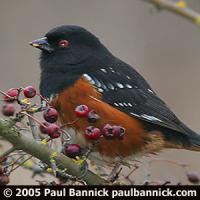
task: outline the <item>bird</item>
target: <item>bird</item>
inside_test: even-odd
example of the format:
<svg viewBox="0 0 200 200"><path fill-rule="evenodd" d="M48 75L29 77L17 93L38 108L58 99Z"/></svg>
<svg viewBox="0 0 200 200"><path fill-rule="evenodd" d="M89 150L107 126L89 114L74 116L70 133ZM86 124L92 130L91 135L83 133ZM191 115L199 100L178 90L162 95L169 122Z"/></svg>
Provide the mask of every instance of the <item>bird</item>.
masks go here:
<svg viewBox="0 0 200 200"><path fill-rule="evenodd" d="M100 119L94 125L101 130L106 124L115 125L119 125L124 128L125 132L122 139L109 139L101 137L93 150L92 154L94 159L113 163L120 159L131 159L136 155L154 153L158 152L166 148L185 149L193 151L200 151L200 135L189 128L185 124L179 120L169 107L156 93L142 76L130 65L113 55L100 40L95 35L84 28L76 25L62 25L52 29L41 38L31 41L30 45L41 50L40 59L41 76L40 79L40 92L42 96L50 100L60 114L60 123L70 125L66 127L72 138L72 143L77 143L84 147L91 147L93 142L84 136L84 129L92 124L85 118L76 121L74 110L78 105L86 105L100 116Z"/></svg>

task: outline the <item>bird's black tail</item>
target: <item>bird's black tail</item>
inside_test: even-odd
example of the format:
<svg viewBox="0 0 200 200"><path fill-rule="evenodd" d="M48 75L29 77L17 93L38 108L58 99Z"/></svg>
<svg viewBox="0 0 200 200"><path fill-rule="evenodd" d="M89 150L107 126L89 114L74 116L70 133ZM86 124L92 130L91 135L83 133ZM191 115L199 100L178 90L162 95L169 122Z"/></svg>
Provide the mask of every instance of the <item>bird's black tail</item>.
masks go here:
<svg viewBox="0 0 200 200"><path fill-rule="evenodd" d="M182 132L168 130L164 130L163 132L164 136L168 142L169 141L172 145L172 147L176 148L181 148L193 151L200 151L200 134L198 134L189 128L184 125L184 129L185 131L184 133ZM170 148L170 145L169 146Z"/></svg>

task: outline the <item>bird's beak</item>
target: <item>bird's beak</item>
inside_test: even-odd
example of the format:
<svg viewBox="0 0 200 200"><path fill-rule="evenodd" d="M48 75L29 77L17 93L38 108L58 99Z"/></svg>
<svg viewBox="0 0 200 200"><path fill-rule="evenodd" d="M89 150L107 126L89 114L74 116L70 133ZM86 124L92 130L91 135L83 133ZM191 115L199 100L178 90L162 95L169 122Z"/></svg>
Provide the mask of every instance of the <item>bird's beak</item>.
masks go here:
<svg viewBox="0 0 200 200"><path fill-rule="evenodd" d="M47 37L42 37L44 38L37 39L31 42L29 42L30 45L34 47L42 50L47 51L50 53L54 50L53 49L50 45L47 40Z"/></svg>

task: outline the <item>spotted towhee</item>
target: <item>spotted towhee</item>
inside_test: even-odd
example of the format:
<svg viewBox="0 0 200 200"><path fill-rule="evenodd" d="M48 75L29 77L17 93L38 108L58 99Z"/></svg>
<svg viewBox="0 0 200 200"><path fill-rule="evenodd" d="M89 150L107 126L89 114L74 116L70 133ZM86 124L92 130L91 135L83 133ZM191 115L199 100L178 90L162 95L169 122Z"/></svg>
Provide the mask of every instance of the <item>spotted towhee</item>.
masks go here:
<svg viewBox="0 0 200 200"><path fill-rule="evenodd" d="M31 45L42 50L40 58L41 74L40 91L43 96L52 100L59 112L62 124L72 121L76 118L74 110L77 105L86 105L97 113L102 118L94 125L101 129L105 124L120 125L126 129L123 139L109 140L101 137L93 155L110 160L120 157L128 157L142 152L147 153L158 151L163 148L182 148L200 151L200 136L190 129L179 120L169 108L156 94L142 76L135 71L132 67L113 55L99 40L99 39L82 27L67 25L55 28L51 30L42 38L31 42ZM90 123L85 119L81 119L70 125L68 129L72 137L72 143L77 143L86 148L91 142L84 136L83 132Z"/></svg>

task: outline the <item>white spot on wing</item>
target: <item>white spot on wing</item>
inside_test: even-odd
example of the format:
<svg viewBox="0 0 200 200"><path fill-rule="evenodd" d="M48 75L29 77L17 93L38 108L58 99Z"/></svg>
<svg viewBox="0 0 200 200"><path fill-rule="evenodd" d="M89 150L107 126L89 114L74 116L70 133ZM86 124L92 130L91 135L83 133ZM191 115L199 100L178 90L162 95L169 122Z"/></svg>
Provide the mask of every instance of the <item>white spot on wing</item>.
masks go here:
<svg viewBox="0 0 200 200"><path fill-rule="evenodd" d="M148 89L149 92L153 94L155 93L150 89Z"/></svg>
<svg viewBox="0 0 200 200"><path fill-rule="evenodd" d="M123 103L120 103L118 104L122 107L124 107Z"/></svg>
<svg viewBox="0 0 200 200"><path fill-rule="evenodd" d="M119 83L116 83L117 86L122 89L123 88L124 88L123 84Z"/></svg>
<svg viewBox="0 0 200 200"><path fill-rule="evenodd" d="M105 73L107 73L106 69L102 68L100 70Z"/></svg>
<svg viewBox="0 0 200 200"><path fill-rule="evenodd" d="M83 74L83 75L88 81L92 81L92 78L87 74Z"/></svg>
<svg viewBox="0 0 200 200"><path fill-rule="evenodd" d="M116 73L115 72L112 67L109 67L109 69L110 69L112 73Z"/></svg>
<svg viewBox="0 0 200 200"><path fill-rule="evenodd" d="M140 117L140 115L138 115L132 112L129 113L132 115L138 117Z"/></svg>
<svg viewBox="0 0 200 200"><path fill-rule="evenodd" d="M83 74L83 77L93 85L95 85L95 82L92 78L92 77L87 74Z"/></svg>
<svg viewBox="0 0 200 200"><path fill-rule="evenodd" d="M133 87L129 84L126 84L125 86L130 89Z"/></svg>
<svg viewBox="0 0 200 200"><path fill-rule="evenodd" d="M158 121L162 122L163 121L153 116L145 115L147 114L143 114L140 116L151 121Z"/></svg>
<svg viewBox="0 0 200 200"><path fill-rule="evenodd" d="M110 83L107 84L107 85L109 89L114 90L116 88Z"/></svg>
<svg viewBox="0 0 200 200"><path fill-rule="evenodd" d="M90 82L92 85L95 85L95 82L92 78Z"/></svg>
<svg viewBox="0 0 200 200"><path fill-rule="evenodd" d="M132 107L134 106L130 103L128 103L128 106Z"/></svg>
<svg viewBox="0 0 200 200"><path fill-rule="evenodd" d="M114 103L115 106L119 106L118 103Z"/></svg>
<svg viewBox="0 0 200 200"><path fill-rule="evenodd" d="M99 88L98 89L99 92L103 92L103 89Z"/></svg>

